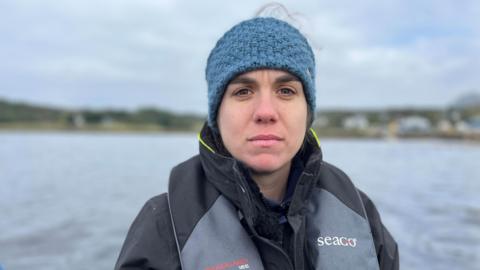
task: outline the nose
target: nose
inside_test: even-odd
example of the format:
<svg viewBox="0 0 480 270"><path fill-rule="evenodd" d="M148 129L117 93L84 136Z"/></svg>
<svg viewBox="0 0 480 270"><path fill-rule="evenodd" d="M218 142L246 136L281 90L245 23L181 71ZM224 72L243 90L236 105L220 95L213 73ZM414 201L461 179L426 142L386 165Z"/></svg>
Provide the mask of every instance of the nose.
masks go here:
<svg viewBox="0 0 480 270"><path fill-rule="evenodd" d="M262 94L258 96L258 101L255 105L254 118L255 123L260 124L268 124L275 123L278 119L278 113L275 102L274 97L269 93L272 91L262 91Z"/></svg>

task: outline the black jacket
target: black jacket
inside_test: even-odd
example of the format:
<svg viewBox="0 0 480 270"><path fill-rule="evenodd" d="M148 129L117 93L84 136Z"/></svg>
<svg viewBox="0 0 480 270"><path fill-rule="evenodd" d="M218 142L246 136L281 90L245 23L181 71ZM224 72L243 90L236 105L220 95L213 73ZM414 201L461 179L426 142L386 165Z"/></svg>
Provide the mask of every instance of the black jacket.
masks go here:
<svg viewBox="0 0 480 270"><path fill-rule="evenodd" d="M309 133L303 147L298 155L304 164L304 171L298 182L291 202L288 206L287 223L280 226L274 221L276 216L265 204L258 188L247 181L242 172L242 165L228 155L209 130L204 127L200 137L200 154L174 168L171 173L169 192L170 205L180 206L181 222L175 224L175 232L172 224L168 196L164 194L154 197L147 202L131 226L117 262L115 269L181 269L178 248L182 249L193 228L212 205L213 199L222 194L238 211L242 226L252 239L261 255L265 269L315 269L309 257L313 254L306 249L304 222L302 217L306 211L308 199L317 187L327 190L350 209L361 215L365 214L368 220L379 265L382 270L395 270L399 268L399 261L397 245L383 224L373 203L364 193L354 188L347 176L339 169L323 161L321 152L313 136ZM189 182L178 180L181 178L198 180ZM181 235L176 238L175 233Z"/></svg>

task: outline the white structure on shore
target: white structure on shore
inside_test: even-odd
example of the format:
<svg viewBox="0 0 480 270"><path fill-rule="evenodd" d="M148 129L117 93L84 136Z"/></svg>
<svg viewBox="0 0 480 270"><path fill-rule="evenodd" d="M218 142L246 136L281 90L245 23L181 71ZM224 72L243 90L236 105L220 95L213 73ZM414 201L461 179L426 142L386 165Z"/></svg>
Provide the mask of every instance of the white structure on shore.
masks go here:
<svg viewBox="0 0 480 270"><path fill-rule="evenodd" d="M398 124L398 134L424 134L428 133L432 131L432 126L430 121L426 118L419 116L410 116L399 119Z"/></svg>
<svg viewBox="0 0 480 270"><path fill-rule="evenodd" d="M348 117L343 120L343 126L345 129L352 130L364 130L368 128L369 126L369 122L366 116L362 114L357 114Z"/></svg>

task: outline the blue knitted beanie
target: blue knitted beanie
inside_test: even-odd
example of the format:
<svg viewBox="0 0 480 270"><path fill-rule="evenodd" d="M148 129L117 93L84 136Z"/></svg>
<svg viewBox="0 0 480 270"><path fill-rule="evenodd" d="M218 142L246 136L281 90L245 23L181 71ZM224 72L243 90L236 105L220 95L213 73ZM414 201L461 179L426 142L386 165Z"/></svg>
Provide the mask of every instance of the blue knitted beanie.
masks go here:
<svg viewBox="0 0 480 270"><path fill-rule="evenodd" d="M208 57L206 71L206 78L208 85L208 125L217 132L217 113L225 90L228 84L233 78L242 73L263 68L283 70L295 75L301 80L309 109L313 120L315 108L315 61L313 52L306 39L298 30L286 22L271 17L259 17L240 22L224 34L218 41Z"/></svg>

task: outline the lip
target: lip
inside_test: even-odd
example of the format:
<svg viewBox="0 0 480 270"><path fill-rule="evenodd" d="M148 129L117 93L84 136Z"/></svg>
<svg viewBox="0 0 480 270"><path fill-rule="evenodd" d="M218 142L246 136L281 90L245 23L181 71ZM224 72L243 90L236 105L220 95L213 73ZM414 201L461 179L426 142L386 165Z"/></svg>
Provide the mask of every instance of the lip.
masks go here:
<svg viewBox="0 0 480 270"><path fill-rule="evenodd" d="M270 134L260 134L254 136L247 139L247 141L251 143L253 146L263 148L269 148L274 147L284 140L280 137L276 135Z"/></svg>
<svg viewBox="0 0 480 270"><path fill-rule="evenodd" d="M261 134L254 136L247 139L249 141L268 141L272 140L275 141L279 141L283 140L282 138L273 134Z"/></svg>

